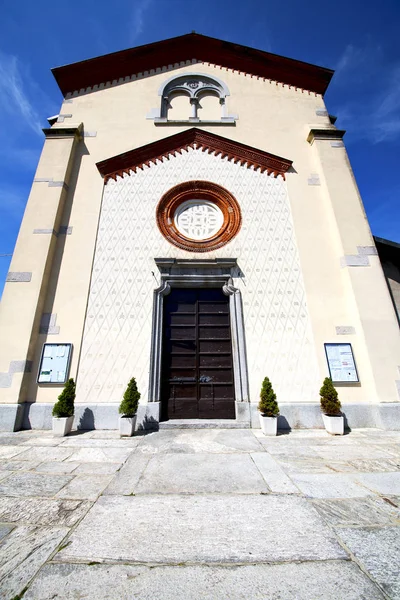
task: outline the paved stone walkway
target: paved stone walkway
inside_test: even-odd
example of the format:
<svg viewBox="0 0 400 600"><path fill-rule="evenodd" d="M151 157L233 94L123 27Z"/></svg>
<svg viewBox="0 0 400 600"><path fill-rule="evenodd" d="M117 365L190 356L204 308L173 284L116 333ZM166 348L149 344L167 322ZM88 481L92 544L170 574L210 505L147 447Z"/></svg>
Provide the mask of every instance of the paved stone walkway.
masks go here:
<svg viewBox="0 0 400 600"><path fill-rule="evenodd" d="M121 440L116 432L95 431L73 434L66 438L54 438L51 432L26 431L0 434L0 599L24 599L169 600L308 600L331 599L361 600L400 599L400 433L358 429L343 437L331 437L323 431L296 431L268 439L258 430L180 430L163 431Z"/></svg>

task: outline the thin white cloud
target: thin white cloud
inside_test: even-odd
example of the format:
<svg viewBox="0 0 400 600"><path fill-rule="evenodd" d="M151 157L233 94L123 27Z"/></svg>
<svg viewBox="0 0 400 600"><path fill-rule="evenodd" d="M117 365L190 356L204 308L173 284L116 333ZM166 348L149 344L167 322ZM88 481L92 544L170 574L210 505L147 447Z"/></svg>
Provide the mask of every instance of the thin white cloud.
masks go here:
<svg viewBox="0 0 400 600"><path fill-rule="evenodd" d="M130 24L130 30L129 34L130 42L133 43L139 35L143 32L144 26L144 14L152 3L152 0L136 0Z"/></svg>
<svg viewBox="0 0 400 600"><path fill-rule="evenodd" d="M32 130L39 135L42 135L39 116L28 96L26 92L20 66L17 57L0 52L0 110L12 116L18 115L23 117L25 121Z"/></svg>
<svg viewBox="0 0 400 600"><path fill-rule="evenodd" d="M365 139L374 144L394 140L400 135L400 64L387 65L384 61L381 48L369 42L362 49L349 44L338 61L333 84L339 87L350 85L355 99L338 108L339 122L341 127L348 127L351 133L350 140Z"/></svg>
<svg viewBox="0 0 400 600"><path fill-rule="evenodd" d="M1 220L4 224L7 217L8 219L8 224L11 221L19 222L21 220L27 200L25 189L15 186L0 187L0 214L3 218Z"/></svg>

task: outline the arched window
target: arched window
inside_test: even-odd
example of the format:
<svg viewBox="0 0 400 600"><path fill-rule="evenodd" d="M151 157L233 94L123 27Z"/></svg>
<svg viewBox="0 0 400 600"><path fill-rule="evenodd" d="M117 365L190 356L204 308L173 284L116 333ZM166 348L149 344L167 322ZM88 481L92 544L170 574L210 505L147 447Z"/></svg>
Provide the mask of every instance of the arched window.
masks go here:
<svg viewBox="0 0 400 600"><path fill-rule="evenodd" d="M187 73L169 78L159 89L160 107L151 112L147 117L154 119L157 124L172 122L218 122L235 123L237 117L227 115L226 99L229 95L229 90L224 82L215 77L200 73Z"/></svg>

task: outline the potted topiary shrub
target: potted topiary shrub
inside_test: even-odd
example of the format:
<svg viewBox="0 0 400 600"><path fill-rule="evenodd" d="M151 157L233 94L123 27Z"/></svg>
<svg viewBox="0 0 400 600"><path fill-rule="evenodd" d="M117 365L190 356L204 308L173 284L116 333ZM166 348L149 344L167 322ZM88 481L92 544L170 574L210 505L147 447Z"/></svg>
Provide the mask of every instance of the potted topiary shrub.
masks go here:
<svg viewBox="0 0 400 600"><path fill-rule="evenodd" d="M63 390L53 408L52 415L53 415L52 426L53 434L57 436L66 436L71 431L74 417L75 384L74 380L71 378L66 383Z"/></svg>
<svg viewBox="0 0 400 600"><path fill-rule="evenodd" d="M341 412L341 404L338 397L338 394L330 377L326 377L320 390L320 402L323 421L327 432L333 435L344 435L344 417Z"/></svg>
<svg viewBox="0 0 400 600"><path fill-rule="evenodd" d="M260 401L258 405L261 429L265 435L277 436L277 425L279 409L276 399L276 395L273 389L270 381L267 376L263 381L260 396Z"/></svg>
<svg viewBox="0 0 400 600"><path fill-rule="evenodd" d="M120 436L132 436L135 429L139 400L141 395L138 390L135 378L132 378L129 383L125 392L119 408L120 417L119 424Z"/></svg>

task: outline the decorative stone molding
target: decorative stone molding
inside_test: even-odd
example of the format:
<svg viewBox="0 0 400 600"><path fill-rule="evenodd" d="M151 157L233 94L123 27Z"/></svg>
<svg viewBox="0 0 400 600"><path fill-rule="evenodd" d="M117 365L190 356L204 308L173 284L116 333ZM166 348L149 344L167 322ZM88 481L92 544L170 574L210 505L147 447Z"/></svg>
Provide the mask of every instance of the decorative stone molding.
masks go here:
<svg viewBox="0 0 400 600"><path fill-rule="evenodd" d="M275 176L281 175L285 179L285 174L292 165L292 161L225 138L197 128L192 128L182 132L168 137L114 157L107 159L96 164L97 168L106 181L110 178L116 180L117 176L123 176L131 171L136 172L137 170L163 159L171 155L181 154L183 150L190 148L198 148L204 151L225 157L249 168L260 169L261 172L266 172Z"/></svg>
<svg viewBox="0 0 400 600"><path fill-rule="evenodd" d="M336 129L333 125L332 127L320 128L321 129L313 128L311 129L307 137L307 141L312 145L315 140L342 140L346 132L345 130L340 130Z"/></svg>
<svg viewBox="0 0 400 600"><path fill-rule="evenodd" d="M34 229L33 232L33 234L42 234L55 235L57 238L57 232L53 229Z"/></svg>
<svg viewBox="0 0 400 600"><path fill-rule="evenodd" d="M42 130L46 138L51 139L58 139L74 137L81 139L83 130L83 123L81 123L77 126L44 128Z"/></svg>
<svg viewBox="0 0 400 600"><path fill-rule="evenodd" d="M32 183L47 183L49 188L50 187L62 187L66 190L68 190L68 184L67 184L63 181L54 181L53 178L35 178Z"/></svg>
<svg viewBox="0 0 400 600"><path fill-rule="evenodd" d="M358 255L362 256L379 255L375 246L357 246Z"/></svg>
<svg viewBox="0 0 400 600"><path fill-rule="evenodd" d="M53 335L58 335L60 331L60 327L56 325L57 315L56 313L43 313L40 324L39 331L40 334Z"/></svg>
<svg viewBox="0 0 400 600"><path fill-rule="evenodd" d="M307 181L309 186L320 186L321 184L320 179L318 174L313 173L308 179Z"/></svg>
<svg viewBox="0 0 400 600"><path fill-rule="evenodd" d="M359 267L370 266L368 256L350 255L346 255L342 257L341 257L340 261L342 267Z"/></svg>
<svg viewBox="0 0 400 600"><path fill-rule="evenodd" d="M370 264L368 256L373 256L378 254L377 250L375 246L357 246L358 255L346 255L340 259L342 267L351 266L349 267L370 266Z"/></svg>
<svg viewBox="0 0 400 600"><path fill-rule="evenodd" d="M58 123L63 123L66 118L72 118L73 115L71 114L59 114L57 120Z"/></svg>
<svg viewBox="0 0 400 600"><path fill-rule="evenodd" d="M154 292L153 316L152 321L152 337L150 367L149 394L149 402L161 402L161 367L163 316L163 298L170 293L172 287L192 288L197 287L221 287L223 291L230 299L230 312L232 339L232 350L236 403L249 402L247 361L245 343L245 334L241 295L240 291L233 286L232 276L238 268L236 259L189 260L185 259L156 258L155 261L161 275L161 284Z"/></svg>
<svg viewBox="0 0 400 600"><path fill-rule="evenodd" d="M163 236L172 244L182 249L195 252L205 252L217 249L229 242L239 231L241 224L241 213L239 205L230 192L215 183L194 180L175 186L162 197L157 207L156 214L157 224ZM194 239L189 232L181 228L178 221L178 214L180 209L194 199L197 203L197 209L201 210L200 203L204 203L204 207L211 211L219 211L221 218L221 223L217 230L205 238ZM206 218L203 218L203 228L206 232ZM219 215L215 214L208 218L217 219Z"/></svg>
<svg viewBox="0 0 400 600"><path fill-rule="evenodd" d="M32 361L24 360L19 360L15 361L11 361L9 367L8 373L0 373L0 388L7 388L11 387L13 377L14 373L30 373L32 369Z"/></svg>
<svg viewBox="0 0 400 600"><path fill-rule="evenodd" d="M336 326L336 334L339 335L354 335L356 332L354 327L352 326Z"/></svg>
<svg viewBox="0 0 400 600"><path fill-rule="evenodd" d="M192 118L188 120L179 120L157 119L154 120L154 124L158 127L171 127L179 125L186 125L186 126L195 124L197 126L216 126L220 127L229 126L235 126L238 119L237 115L222 118L219 120L201 120L197 118Z"/></svg>
<svg viewBox="0 0 400 600"><path fill-rule="evenodd" d="M7 273L6 282L30 282L32 278L32 272L11 272L11 271Z"/></svg>
<svg viewBox="0 0 400 600"><path fill-rule="evenodd" d="M57 237L60 235L68 235L72 234L73 227L71 226L60 226L59 231L57 232L53 229L35 229L33 230L33 234L43 234L54 235Z"/></svg>

